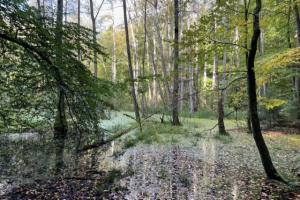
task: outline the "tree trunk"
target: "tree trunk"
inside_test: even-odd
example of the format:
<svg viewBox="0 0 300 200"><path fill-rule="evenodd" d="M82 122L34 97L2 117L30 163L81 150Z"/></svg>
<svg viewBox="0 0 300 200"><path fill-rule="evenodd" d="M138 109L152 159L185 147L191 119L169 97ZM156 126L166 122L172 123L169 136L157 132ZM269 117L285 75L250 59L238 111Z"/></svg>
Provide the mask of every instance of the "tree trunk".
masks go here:
<svg viewBox="0 0 300 200"><path fill-rule="evenodd" d="M194 97L194 70L192 65L190 65L189 68L189 100L190 110L189 108L190 113L193 113L194 111L194 102L195 104Z"/></svg>
<svg viewBox="0 0 300 200"><path fill-rule="evenodd" d="M54 140L56 147L55 152L56 158L55 163L55 167L56 173L60 173L64 165L63 156L65 143L65 139L68 131L67 124L65 109L65 92L59 82L58 85L58 100L57 111L54 124ZM63 35L62 31L63 21L63 0L58 0L57 2L56 33L55 31L56 51L56 65L59 66L63 65L62 58L63 58L62 51L62 39Z"/></svg>
<svg viewBox="0 0 300 200"><path fill-rule="evenodd" d="M238 69L240 68L240 49L237 45L235 48L235 63ZM235 27L234 39L233 43L236 44L238 44L240 38L238 26Z"/></svg>
<svg viewBox="0 0 300 200"><path fill-rule="evenodd" d="M65 21L63 22L67 23L67 16L68 12L67 14L68 6L68 0L66 0L65 3L65 9L64 13Z"/></svg>
<svg viewBox="0 0 300 200"><path fill-rule="evenodd" d="M248 22L249 12L250 0L249 1L245 0L244 1L244 12L245 28L245 35L244 46L247 50L248 48ZM250 111L248 108L247 115L247 124L248 132L251 133L252 133L252 125L251 120ZM246 65L249 65L247 64L248 62L249 52L247 51L245 51L245 55Z"/></svg>
<svg viewBox="0 0 300 200"><path fill-rule="evenodd" d="M151 54L151 61L153 69L154 81L154 85L153 85L155 92L158 87L159 94L161 98L161 100L166 109L168 109L167 103L168 105L168 98L167 100L165 99L163 91L161 85L160 80L158 76L159 75L156 63L157 58L156 51L156 45L154 35L152 41L152 50L150 50Z"/></svg>
<svg viewBox="0 0 300 200"><path fill-rule="evenodd" d="M179 69L178 65L179 57L179 14L179 5L178 0L174 0L174 17L175 21L174 36L174 65L173 76L174 74L173 81L173 89L172 108L172 124L175 125L180 125L178 110L178 100L179 80Z"/></svg>
<svg viewBox="0 0 300 200"><path fill-rule="evenodd" d="M299 73L300 75L300 70L299 66L296 70L297 76L295 78L295 82L296 102L298 109L297 115L297 119L300 119L300 80ZM293 6L296 19L297 37L297 46L300 47L300 16L298 6L296 2L295 1Z"/></svg>
<svg viewBox="0 0 300 200"><path fill-rule="evenodd" d="M291 39L291 30L290 26L291 16L292 7L291 3L292 5L292 0L289 0L288 5L287 21L287 44L288 48L292 48Z"/></svg>
<svg viewBox="0 0 300 200"><path fill-rule="evenodd" d="M112 59L112 67L111 65L112 71L112 82L116 82L117 73L116 62L116 35L115 24L114 13L115 15L114 11L114 7L113 0L109 3L111 3L112 17L112 28L113 38L113 42Z"/></svg>
<svg viewBox="0 0 300 200"><path fill-rule="evenodd" d="M156 16L154 18L154 26L156 30L155 32L156 32L159 45L160 53L160 58L162 66L164 78L164 85L166 92L165 91L166 95L167 103L169 106L170 100L171 102L170 95L171 97L171 92L168 80L168 75L166 61L166 57L164 56L164 52L163 39L162 39L160 26L159 15L157 9L157 0L156 0L155 5L155 14Z"/></svg>
<svg viewBox="0 0 300 200"><path fill-rule="evenodd" d="M198 62L199 62L197 59L196 69L196 73L195 71L194 76L193 91L194 89L193 99L194 103L193 104L193 113L198 112L200 104L199 84L199 80L201 80L200 75L200 67Z"/></svg>
<svg viewBox="0 0 300 200"><path fill-rule="evenodd" d="M127 11L126 0L123 0L123 4L124 20L125 27L126 41L127 52L128 62L128 66L129 76L131 80L130 82L131 84L131 93L133 100L135 115L137 123L139 123L140 127L140 130L142 130L141 124L141 120L139 112L139 107L135 91L134 77L133 72L131 58L130 44L129 37L128 25L127 18Z"/></svg>
<svg viewBox="0 0 300 200"><path fill-rule="evenodd" d="M220 76L217 68L217 79L218 97L218 122L219 134L224 135L228 135L228 133L226 132L224 120L224 108L225 94L225 90L221 89L220 91ZM223 57L223 68L222 83L224 83L226 79L227 65L227 47L225 44L224 48ZM225 26L226 30L224 36L224 43L228 42L226 38L228 33L229 32L228 19L229 18L225 17Z"/></svg>
<svg viewBox="0 0 300 200"><path fill-rule="evenodd" d="M37 0L37 7L39 11L40 13L41 11L41 5L40 0Z"/></svg>
<svg viewBox="0 0 300 200"><path fill-rule="evenodd" d="M255 72L254 70L255 62L255 58L257 50L257 46L258 40L260 36L259 14L261 10L261 0L256 0L256 7L254 11L253 20L253 32L247 65L248 92L249 100L249 107L252 126L254 139L260 155L263 166L268 178L283 181L282 179L276 170L273 164L267 147L261 132L260 123L257 110L256 82Z"/></svg>
<svg viewBox="0 0 300 200"><path fill-rule="evenodd" d="M182 64L180 68L179 66L180 71L179 80L179 103L178 101L179 105L179 111L182 111L183 109L184 100L184 96L185 88L184 90L185 85L183 84L185 84L184 69Z"/></svg>
<svg viewBox="0 0 300 200"><path fill-rule="evenodd" d="M147 34L147 0L146 0L144 4L144 43L143 50L142 67L141 71L142 81L142 98L141 102L142 106L142 115L145 116L146 116L147 105L145 93L146 93L145 80L145 64L146 58Z"/></svg>
<svg viewBox="0 0 300 200"><path fill-rule="evenodd" d="M78 25L77 23L78 32L78 36L77 43L78 47L77 48L77 52L78 60L81 61L81 54L80 39L81 23L81 2L82 1L78 0L77 15L77 19Z"/></svg>
<svg viewBox="0 0 300 200"><path fill-rule="evenodd" d="M90 12L92 24L93 40L94 45L96 46L97 42L97 37L96 39L97 34L96 29L96 19L94 13L94 9L93 0L90 0ZM98 77L98 70L97 55L97 51L94 47L93 55L93 59L94 75L96 77Z"/></svg>

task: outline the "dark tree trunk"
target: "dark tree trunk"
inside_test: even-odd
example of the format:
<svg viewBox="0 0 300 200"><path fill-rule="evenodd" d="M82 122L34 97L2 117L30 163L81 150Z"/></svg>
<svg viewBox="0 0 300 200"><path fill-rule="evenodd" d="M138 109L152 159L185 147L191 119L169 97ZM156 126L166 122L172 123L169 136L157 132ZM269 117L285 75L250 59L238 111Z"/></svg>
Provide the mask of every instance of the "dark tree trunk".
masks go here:
<svg viewBox="0 0 300 200"><path fill-rule="evenodd" d="M67 133L67 125L65 109L65 93L60 83L58 83L58 100L57 111L55 119L54 128L54 141L56 145L56 152L55 150L56 158L55 165L56 173L60 172L64 164L63 157L65 140ZM62 58L62 38L63 32L62 34L63 16L63 0L58 0L57 3L56 34L56 45L56 64L57 66L61 66L63 65Z"/></svg>
<svg viewBox="0 0 300 200"><path fill-rule="evenodd" d="M283 180L276 170L273 164L267 147L261 132L260 123L258 115L257 107L256 84L256 79L255 75L254 66L255 58L257 50L257 44L260 34L259 14L261 10L262 5L261 0L256 0L256 7L254 11L253 18L253 32L247 65L248 90L249 100L249 107L251 120L254 139L260 155L263 166L268 178L283 181Z"/></svg>
<svg viewBox="0 0 300 200"><path fill-rule="evenodd" d="M180 125L178 110L178 102L179 82L179 68L178 64L179 58L179 33L179 5L178 0L174 0L174 17L175 21L174 36L174 58L173 83L173 89L172 108L172 124L175 125Z"/></svg>
<svg viewBox="0 0 300 200"><path fill-rule="evenodd" d="M141 120L139 112L139 107L135 91L134 77L133 73L131 57L130 45L129 36L128 26L127 17L127 11L126 0L123 0L124 21L125 26L126 42L127 49L128 65L129 76L131 80L130 82L131 84L131 93L133 100L135 114L136 120L139 124L140 125L140 129L142 129L141 124Z"/></svg>
<svg viewBox="0 0 300 200"><path fill-rule="evenodd" d="M294 2L293 5L296 21L297 35L297 46L300 47L300 16L298 6L296 2ZM296 95L295 93L297 107L298 107L297 119L300 119L300 78L298 74L295 78L295 89ZM300 68L297 68L296 71L296 73L300 73Z"/></svg>
<svg viewBox="0 0 300 200"><path fill-rule="evenodd" d="M249 12L250 0L249 1L245 0L244 1L244 12L245 28L245 37L244 46L247 50L248 48L248 22ZM247 115L247 124L248 132L251 133L252 133L252 127L251 122L250 111L248 108ZM245 51L246 66L247 64L248 66L247 62L248 63L249 52L247 51Z"/></svg>

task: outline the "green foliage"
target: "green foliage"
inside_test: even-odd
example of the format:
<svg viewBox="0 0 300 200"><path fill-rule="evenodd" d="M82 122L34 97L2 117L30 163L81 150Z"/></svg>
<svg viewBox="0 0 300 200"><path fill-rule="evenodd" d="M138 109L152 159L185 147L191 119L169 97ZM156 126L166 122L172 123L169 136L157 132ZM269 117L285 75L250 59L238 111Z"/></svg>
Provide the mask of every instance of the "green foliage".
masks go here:
<svg viewBox="0 0 300 200"><path fill-rule="evenodd" d="M0 125L8 129L12 126L20 125L28 122L27 127L32 127L37 126L32 121L28 121L28 116L36 116L42 122L48 121L49 124L53 124L58 98L58 90L62 89L65 94L65 102L67 106L68 122L72 124L78 132L99 132L99 120L104 114L103 110L110 106L109 100L113 93L113 86L109 81L99 80L93 76L83 63L89 59L89 49L95 49L101 55L106 55L103 50L102 46L93 44L92 39L92 32L88 29L81 27L79 32L77 24L67 23L63 24L63 46L60 50L62 55L62 60L56 62L55 35L55 24L51 18L42 18L39 13L35 8L31 7L24 1L12 0L14 1L4 1L0 7L1 16L0 21L2 29L0 31L1 45L0 80L1 84L0 89L1 93L0 114L1 112ZM82 62L78 61L76 52L79 47L82 53Z"/></svg>
<svg viewBox="0 0 300 200"><path fill-rule="evenodd" d="M170 124L154 122L150 122L143 125L143 131L141 132L137 132L132 136L127 137L125 140L125 148L129 148L134 146L138 144L138 143L147 144L156 144L173 143L177 143L179 142L176 138L180 136L181 135L187 135L189 134L191 130L189 130L183 127L175 127Z"/></svg>
<svg viewBox="0 0 300 200"><path fill-rule="evenodd" d="M287 100L279 99L270 99L263 97L261 97L260 100L261 105L265 107L264 108L268 110L269 111L275 110L280 108L287 104L288 101Z"/></svg>

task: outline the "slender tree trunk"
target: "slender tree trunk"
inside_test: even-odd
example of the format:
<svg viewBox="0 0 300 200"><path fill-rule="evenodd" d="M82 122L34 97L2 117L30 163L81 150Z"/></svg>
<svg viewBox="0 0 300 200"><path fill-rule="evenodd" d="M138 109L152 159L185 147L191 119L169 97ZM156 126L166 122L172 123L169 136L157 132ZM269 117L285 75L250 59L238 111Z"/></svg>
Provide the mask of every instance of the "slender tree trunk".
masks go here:
<svg viewBox="0 0 300 200"><path fill-rule="evenodd" d="M175 125L180 125L178 110L178 100L179 80L179 69L178 65L179 57L179 5L178 0L174 0L174 17L175 21L174 36L174 44L175 42L174 49L174 65L173 76L174 74L173 81L173 90L172 109L172 124Z"/></svg>
<svg viewBox="0 0 300 200"><path fill-rule="evenodd" d="M240 68L240 49L237 45L235 48L235 63L238 69ZM234 33L235 31L233 42L234 44L238 44L240 38L238 25L237 27L236 25L235 29Z"/></svg>
<svg viewBox="0 0 300 200"><path fill-rule="evenodd" d="M181 66L180 68L179 66L179 72L180 70L179 75L179 103L178 101L179 107L179 111L182 111L183 110L184 100L184 91L185 93L184 89L185 85L183 84L185 84L184 69L182 65Z"/></svg>
<svg viewBox="0 0 300 200"><path fill-rule="evenodd" d="M164 85L166 92L166 97L168 106L171 100L171 92L168 79L168 75L167 68L166 59L164 55L164 51L163 40L161 34L160 24L158 11L157 10L157 0L155 2L155 12L154 23L156 31L154 32L156 32L159 45L160 53L160 58L162 66L164 78Z"/></svg>
<svg viewBox="0 0 300 200"><path fill-rule="evenodd" d="M209 54L205 53L204 58L204 63L203 78L203 89L205 90L207 86L207 77L208 61L208 55ZM205 95L205 97L203 99L203 105L206 106L207 106L207 95Z"/></svg>
<svg viewBox="0 0 300 200"><path fill-rule="evenodd" d="M130 30L131 34L132 41L134 53L133 58L133 67L134 71L133 69L134 79L137 80L138 80L140 75L140 67L138 55L138 47L139 49L137 41L135 34L134 26L133 21L129 12L127 13L130 15L128 15L131 22ZM137 84L138 86L138 81Z"/></svg>
<svg viewBox="0 0 300 200"><path fill-rule="evenodd" d="M124 20L125 27L126 41L127 52L128 62L128 66L129 76L131 80L131 93L133 100L135 114L136 120L139 124L140 126L140 130L142 130L141 124L141 120L139 112L139 107L136 94L135 91L134 77L133 72L131 58L130 44L129 37L128 25L127 18L127 11L126 0L123 0L123 4Z"/></svg>
<svg viewBox="0 0 300 200"><path fill-rule="evenodd" d="M292 5L292 0L289 0L288 5L287 21L287 44L288 48L292 48L291 39L291 30L290 25L291 17L292 7L291 3Z"/></svg>
<svg viewBox="0 0 300 200"><path fill-rule="evenodd" d="M116 32L115 28L114 7L113 0L111 0L111 4L112 16L112 28L113 38L113 42L112 59L112 80L115 84L117 76L116 59Z"/></svg>
<svg viewBox="0 0 300 200"><path fill-rule="evenodd" d="M97 37L96 26L96 19L94 13L94 7L93 0L90 0L90 12L92 24L93 40L94 45L96 46L97 42L97 38L95 37ZM97 55L97 51L94 47L93 55L93 59L94 75L96 77L98 77L98 70Z"/></svg>
<svg viewBox="0 0 300 200"><path fill-rule="evenodd" d="M39 11L40 13L41 11L41 4L40 0L37 0L37 7Z"/></svg>
<svg viewBox="0 0 300 200"><path fill-rule="evenodd" d="M245 35L244 46L247 50L248 48L248 22L249 12L250 0L244 0L244 13L245 29ZM252 127L251 120L250 111L248 108L247 115L247 122L248 132L251 133L252 133ZM246 49L245 54L246 64L247 66L248 61L249 53Z"/></svg>
<svg viewBox="0 0 300 200"><path fill-rule="evenodd" d="M81 24L81 2L82 1L78 0L77 11L77 24L78 34L77 43L78 47L77 48L77 52L78 60L81 61L81 53L80 40Z"/></svg>
<svg viewBox="0 0 300 200"><path fill-rule="evenodd" d="M147 34L147 0L145 0L144 7L144 43L143 50L142 67L141 71L142 81L142 89L143 87L142 94L142 112L143 116L146 116L147 105L145 93L146 93L145 80L145 70L146 52Z"/></svg>
<svg viewBox="0 0 300 200"><path fill-rule="evenodd" d="M194 97L194 70L192 65L190 65L189 68L189 96L190 113L193 113L194 111L194 102L195 104Z"/></svg>
<svg viewBox="0 0 300 200"><path fill-rule="evenodd" d="M154 85L155 91L158 87L159 94L161 98L161 102L162 101L164 106L168 109L167 103L168 105L168 100L165 100L164 94L161 85L160 80L158 76L159 75L156 63L157 58L156 51L156 45L154 35L152 41L152 52L150 49L151 61L153 69L154 81Z"/></svg>
<svg viewBox="0 0 300 200"><path fill-rule="evenodd" d="M224 108L225 94L225 90L220 90L220 76L217 69L217 78L218 96L218 122L219 134L224 135L228 135L228 133L226 132L224 120ZM224 48L223 57L223 70L222 83L224 83L226 79L227 65L227 47L225 44ZM224 36L224 43L228 42L226 38L228 33L229 32L228 19L229 18L225 17L225 26L226 30Z"/></svg>
<svg viewBox="0 0 300 200"><path fill-rule="evenodd" d="M58 85L58 100L57 111L54 124L54 139L56 146L55 155L56 153L56 155L55 167L56 173L62 172L61 171L64 165L63 156L65 143L65 139L68 131L67 124L65 109L65 93L62 87L62 85ZM57 7L56 28L55 37L56 45L55 43L56 49L56 65L59 66L63 65L62 58L63 58L62 51L62 45L63 35L62 31L63 21L63 0L58 0L57 3Z"/></svg>
<svg viewBox="0 0 300 200"><path fill-rule="evenodd" d="M300 80L299 73L300 75L300 70L299 66L296 70L297 76L295 78L295 83L296 101L298 109L297 118L298 119L300 119ZM298 6L295 0L293 6L296 19L297 37L297 46L300 47L300 16Z"/></svg>
<svg viewBox="0 0 300 200"><path fill-rule="evenodd" d="M263 166L268 178L283 181L282 179L276 170L273 164L267 147L261 132L260 123L257 110L256 82L255 72L254 70L255 62L255 58L257 50L257 45L260 34L259 14L261 10L262 5L261 0L256 0L256 7L254 11L253 20L253 32L249 54L247 65L248 92L249 98L249 107L252 126L254 139L260 155Z"/></svg>
<svg viewBox="0 0 300 200"><path fill-rule="evenodd" d="M199 86L199 80L201 80L200 75L200 66L198 62L199 62L197 58L196 69L196 73L195 71L194 76L193 91L194 89L193 99L194 103L193 104L193 110L194 108L193 112L198 112L200 104L200 95L199 91L200 93Z"/></svg>
<svg viewBox="0 0 300 200"><path fill-rule="evenodd" d="M64 22L67 23L67 16L68 12L67 14L68 8L68 0L65 0L65 7L64 16L65 18Z"/></svg>

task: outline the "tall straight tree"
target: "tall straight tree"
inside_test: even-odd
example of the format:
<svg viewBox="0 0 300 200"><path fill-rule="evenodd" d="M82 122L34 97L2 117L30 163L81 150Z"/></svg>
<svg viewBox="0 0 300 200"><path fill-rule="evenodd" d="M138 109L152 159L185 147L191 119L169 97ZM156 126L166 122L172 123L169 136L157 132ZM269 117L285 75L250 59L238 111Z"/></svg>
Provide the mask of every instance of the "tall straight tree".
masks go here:
<svg viewBox="0 0 300 200"><path fill-rule="evenodd" d="M77 20L78 36L78 42L77 40L78 44L77 51L78 56L78 60L81 61L81 55L80 40L80 34L81 18L81 2L82 1L78 0L77 15Z"/></svg>
<svg viewBox="0 0 300 200"><path fill-rule="evenodd" d="M92 24L93 37L93 41L95 45L97 41L96 40L96 18L94 14L94 5L93 0L90 0L90 12ZM98 73L97 54L96 50L94 50L93 60L94 74L97 78L98 77Z"/></svg>
<svg viewBox="0 0 300 200"><path fill-rule="evenodd" d="M59 173L64 164L63 159L63 154L65 142L66 135L68 130L67 125L65 109L65 94L63 86L59 82L58 85L58 103L54 126L54 139L56 146L56 163L55 161L56 172ZM62 28L63 24L63 0L58 0L57 3L56 29L55 32L55 47L56 59L55 61L57 66L61 66L64 64L62 60L63 57L62 52L63 32Z"/></svg>
<svg viewBox="0 0 300 200"><path fill-rule="evenodd" d="M93 0L91 0L89 1L90 5L90 12L92 24L93 38L93 42L96 47L97 43L97 35L96 24L96 20L99 14L101 8L104 2L104 0L102 0L102 1L96 13L94 13L94 4ZM97 56L97 52L96 48L94 48L93 57L93 63L94 73L95 77L98 77L98 65Z"/></svg>
<svg viewBox="0 0 300 200"><path fill-rule="evenodd" d="M128 26L127 15L127 11L126 0L123 0L123 5L124 19L125 29L126 39L126 43L128 62L128 68L131 86L131 93L133 100L135 114L136 120L139 124L140 125L140 129L142 129L141 126L141 120L139 112L139 107L136 94L135 91L134 77L132 65L131 56L130 46L129 35Z"/></svg>
<svg viewBox="0 0 300 200"><path fill-rule="evenodd" d="M296 76L295 77L295 92L296 102L298 109L297 118L300 119L300 78L299 76L300 70L298 67L295 72L299 74ZM296 1L294 0L293 5L294 12L296 20L297 39L297 46L300 47L300 16L298 6Z"/></svg>
<svg viewBox="0 0 300 200"><path fill-rule="evenodd" d="M248 49L248 35L249 33L248 28L249 14L250 0L244 0L244 12L245 28L245 32L244 45L245 49ZM250 133L252 133L252 129L251 120L250 111L248 108L247 124L249 134ZM245 55L246 65L247 65L249 54L249 52L247 51L245 51Z"/></svg>
<svg viewBox="0 0 300 200"><path fill-rule="evenodd" d="M253 32L250 49L249 48L249 53L247 65L247 73L248 87L249 105L250 115L252 126L252 130L254 139L260 155L263 166L268 178L283 181L282 177L278 173L273 164L270 156L269 151L262 135L258 114L257 107L256 84L256 77L254 69L255 64L255 59L257 51L257 46L258 40L260 36L260 19L259 15L261 10L262 4L261 0L256 0L256 5L255 9L253 13Z"/></svg>
<svg viewBox="0 0 300 200"><path fill-rule="evenodd" d="M174 58L173 83L173 89L172 108L172 124L175 125L180 125L178 109L178 104L179 80L179 55L179 10L179 5L178 0L174 0L174 18L175 22L174 29Z"/></svg>

